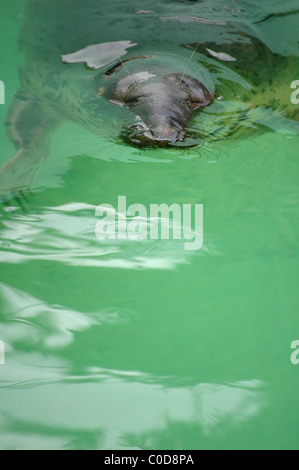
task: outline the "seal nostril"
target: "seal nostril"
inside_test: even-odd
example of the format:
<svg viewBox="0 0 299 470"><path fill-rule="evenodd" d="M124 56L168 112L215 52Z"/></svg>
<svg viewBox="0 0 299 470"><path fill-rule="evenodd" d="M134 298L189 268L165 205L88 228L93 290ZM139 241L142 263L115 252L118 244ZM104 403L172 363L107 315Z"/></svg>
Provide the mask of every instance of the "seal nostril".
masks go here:
<svg viewBox="0 0 299 470"><path fill-rule="evenodd" d="M185 136L181 129L162 127L158 129L149 129L145 124L141 122L141 123L130 125L122 129L120 136L122 139L124 141L130 145L146 148L160 147L175 146L178 142L184 142Z"/></svg>
<svg viewBox="0 0 299 470"><path fill-rule="evenodd" d="M183 137L182 132L176 129L164 129L157 131L153 132L153 136L156 141L158 142L162 142L175 144L178 141L183 141Z"/></svg>
<svg viewBox="0 0 299 470"><path fill-rule="evenodd" d="M165 126L154 127L150 126L149 127L148 132L151 136L151 138L158 142L161 142L166 141L171 142L175 138L175 134L178 132L172 128L165 125Z"/></svg>

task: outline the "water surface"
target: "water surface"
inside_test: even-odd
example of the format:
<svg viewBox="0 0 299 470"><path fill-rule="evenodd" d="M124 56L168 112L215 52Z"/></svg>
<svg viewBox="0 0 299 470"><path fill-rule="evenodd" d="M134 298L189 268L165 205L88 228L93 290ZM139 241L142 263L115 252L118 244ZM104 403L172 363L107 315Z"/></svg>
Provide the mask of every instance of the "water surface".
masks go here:
<svg viewBox="0 0 299 470"><path fill-rule="evenodd" d="M291 342L298 338L298 203L298 135L296 115L275 114L273 108L270 114L252 111L251 122L257 126L257 131L208 140L197 149L135 149L109 138L118 126L110 125L98 136L74 123L67 122L53 135L50 157L36 176L28 215L18 209L11 213L2 212L0 223L1 265L0 302L1 337L6 349L6 364L0 366L0 449L298 449L298 366L290 364ZM126 195L129 203L193 203L204 203L204 248L197 252L186 252L181 240L130 241L101 243L95 236L95 207L103 202L116 206L118 195ZM286 57L299 55L296 2L225 2L186 2L153 5L162 17L181 18L179 24L196 26L196 22L186 23L186 17L226 22L233 16L235 25L248 32L254 29L272 51ZM0 46L1 78L6 86L6 105L0 106L0 119L3 124L8 106L19 84L18 66L26 61L17 44L18 31L24 22L23 8L25 1L17 0L13 3L4 0L0 7L0 26L5 42ZM2 163L14 154L3 127L0 133ZM283 71L285 85L299 78L288 69ZM178 21L168 20L169 26L160 37L168 37L170 49L172 26Z"/></svg>

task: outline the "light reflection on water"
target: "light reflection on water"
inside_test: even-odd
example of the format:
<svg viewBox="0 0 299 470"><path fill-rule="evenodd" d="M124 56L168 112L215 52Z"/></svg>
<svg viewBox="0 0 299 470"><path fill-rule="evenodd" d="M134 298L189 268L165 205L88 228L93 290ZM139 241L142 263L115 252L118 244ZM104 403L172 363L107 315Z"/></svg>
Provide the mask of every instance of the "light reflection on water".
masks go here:
<svg viewBox="0 0 299 470"><path fill-rule="evenodd" d="M72 439L77 438L77 446L81 448L87 438L89 448L112 449L133 449L138 442L145 448L158 448L159 444L155 437L176 425L196 427L203 438L234 431L243 423L251 420L260 413L265 403L265 385L258 380L222 384L212 383L200 383L193 386L182 387L168 386L157 378L133 371L128 375L119 371L101 370L94 370L82 377L57 378L63 371L63 363L58 362L57 368L38 368L38 358L34 357L35 368L30 365L30 355L26 360L24 354L20 359L23 364L20 372L18 362L10 362L5 385L5 371L1 388L2 405L0 404L1 423L5 431L5 437L1 439L3 448L12 441L18 442L18 448L72 448ZM19 382L11 382L19 376ZM49 411L45 421L45 410ZM26 433L22 434L22 428L26 428ZM37 430L43 430L38 436ZM36 403L33 409L31 403ZM45 363L42 357L40 362Z"/></svg>
<svg viewBox="0 0 299 470"><path fill-rule="evenodd" d="M2 325L1 331L6 340L6 349L11 352L18 342L29 344L33 347L43 347L47 350L62 348L74 341L74 332L81 332L87 330L95 325L109 324L128 322L130 318L136 316L136 314L127 310L120 311L117 307L102 310L88 314L68 309L59 305L48 305L40 300L26 293L10 287L0 283L1 311L6 323Z"/></svg>
<svg viewBox="0 0 299 470"><path fill-rule="evenodd" d="M35 260L47 260L56 261L67 265L131 269L170 269L179 264L187 263L192 255L192 250L185 250L185 239L175 240L171 238L173 234L171 229L169 240L150 240L150 233L147 239L130 240L130 238L120 239L116 233L116 240L98 240L95 231L98 220L95 213L96 206L80 203L73 203L62 206L48 208L38 215L22 215L5 219L1 233L3 250L1 256L3 262L16 264L28 261L33 255ZM150 225L151 221L150 217L142 222L146 227ZM201 249L202 253L212 252L206 246Z"/></svg>

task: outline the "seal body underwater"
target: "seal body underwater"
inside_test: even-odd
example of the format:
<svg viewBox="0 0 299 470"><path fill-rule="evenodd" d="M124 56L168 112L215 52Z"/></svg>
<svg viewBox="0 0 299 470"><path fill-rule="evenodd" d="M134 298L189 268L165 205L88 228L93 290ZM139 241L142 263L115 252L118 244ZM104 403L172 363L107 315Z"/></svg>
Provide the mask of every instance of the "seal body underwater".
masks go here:
<svg viewBox="0 0 299 470"><path fill-rule="evenodd" d="M117 113L118 105L129 110L132 122L126 122L120 136L131 145L158 146L173 145L184 140L188 134L188 128L194 114L209 105L213 105L225 69L232 83L247 93L245 99L250 101L252 69L242 78L242 70L236 66L238 59L250 54L253 61L260 43L238 33L239 23L235 26L221 19L195 21L192 8L198 7L197 2L184 3L173 0L162 4L157 0L153 0L149 12L145 0L133 1L128 5L119 0L112 2L105 0L65 0L61 3L56 0L29 0L24 11L24 20L20 30L19 48L25 53L25 63L20 70L20 88L17 92L8 112L6 124L8 135L17 152L0 170L0 193L8 200L13 192L18 197L23 190L30 187L36 171L47 157L51 133L66 119L76 122L97 134L101 134L105 121L106 106L114 106ZM226 37L224 42L228 57L235 42L239 42L239 47L233 49L235 62L224 62L208 54L205 44L209 44L209 50L222 50L221 37ZM266 54L268 74L272 74L272 57L277 67L278 58L263 46L262 50ZM169 8L177 13L175 17L169 17ZM227 86L227 94L231 97L233 87Z"/></svg>

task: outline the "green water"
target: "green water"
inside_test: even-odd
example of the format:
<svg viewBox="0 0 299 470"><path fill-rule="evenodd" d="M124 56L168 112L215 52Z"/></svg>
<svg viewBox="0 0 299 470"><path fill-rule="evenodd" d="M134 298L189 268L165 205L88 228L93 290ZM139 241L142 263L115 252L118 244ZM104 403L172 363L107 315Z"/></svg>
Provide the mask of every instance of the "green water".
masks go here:
<svg viewBox="0 0 299 470"><path fill-rule="evenodd" d="M111 142L107 136L96 136L74 123L65 123L53 136L49 159L36 175L28 215L19 210L1 213L0 226L1 261L0 306L0 340L5 344L6 364L0 366L0 449L299 449L298 401L299 365L291 365L291 342L299 339L298 316L298 204L298 131L295 110L290 121L271 114L271 128L215 140L194 150L164 149L142 150ZM127 195L128 204L174 203L204 204L204 247L196 252L184 250L183 240L122 241L101 243L95 236L95 207L103 202L116 206L118 195ZM26 1L2 2L0 8L0 28L5 39L0 48L0 79L6 84L6 104L0 106L0 122L4 123L8 106L19 84L18 65L24 62L24 55L18 52L17 35L23 20L22 8ZM273 11L284 38L276 36L273 21L266 19L261 34L275 53L298 55L298 16L295 12L295 2L265 2L251 15L259 21ZM2 127L0 131L1 164L13 155L14 150ZM188 6L193 16L197 4L172 2L175 16L180 8ZM285 69L285 84L299 78ZM209 18L208 2L204 2L201 16ZM252 118L259 122L267 115L255 113Z"/></svg>

